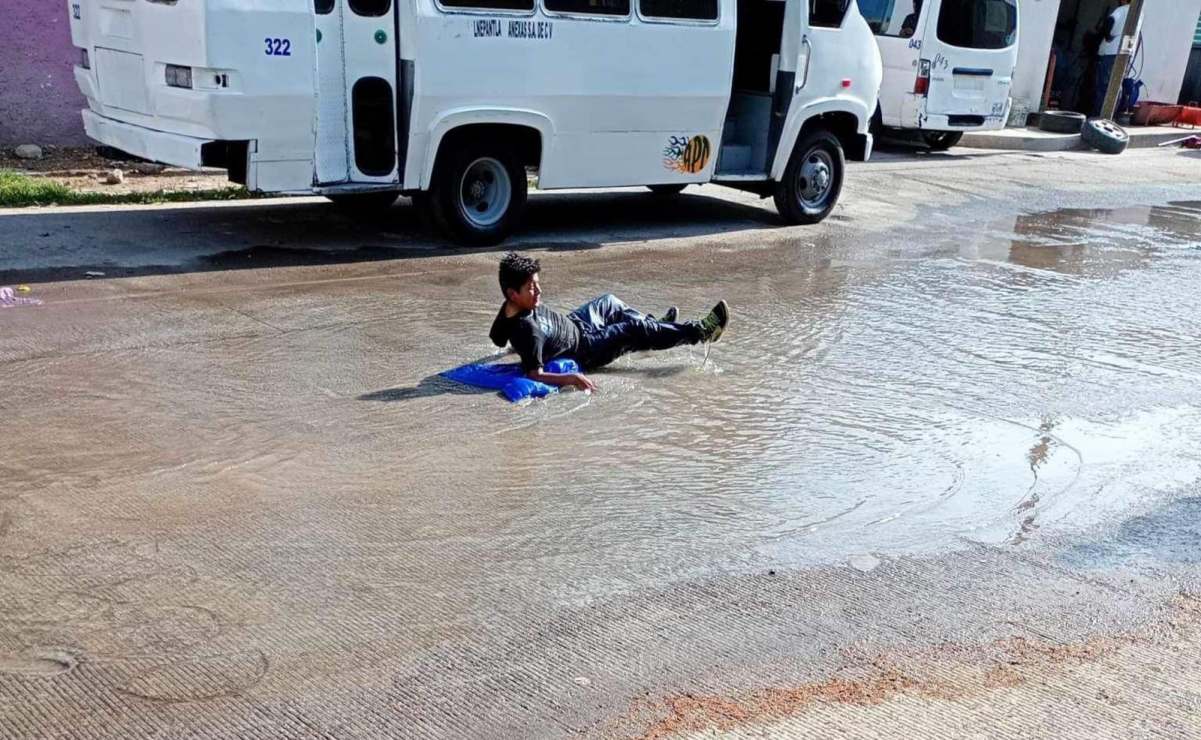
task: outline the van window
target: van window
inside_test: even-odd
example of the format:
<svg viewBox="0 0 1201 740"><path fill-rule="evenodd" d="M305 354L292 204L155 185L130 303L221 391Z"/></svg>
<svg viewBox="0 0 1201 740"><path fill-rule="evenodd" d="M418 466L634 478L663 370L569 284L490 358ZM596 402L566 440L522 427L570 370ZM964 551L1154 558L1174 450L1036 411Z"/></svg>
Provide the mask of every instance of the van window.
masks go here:
<svg viewBox="0 0 1201 740"><path fill-rule="evenodd" d="M353 13L360 16L376 17L386 15L389 11L391 7L391 0L348 0L348 3Z"/></svg>
<svg viewBox="0 0 1201 740"><path fill-rule="evenodd" d="M710 21L718 19L718 0L639 0L639 8L642 15L653 18L691 20L702 20Z"/></svg>
<svg viewBox="0 0 1201 740"><path fill-rule="evenodd" d="M549 11L562 13L625 16L630 14L630 0L544 0L544 8Z"/></svg>
<svg viewBox="0 0 1201 740"><path fill-rule="evenodd" d="M1017 22L1017 11L1014 0L943 0L938 23L937 34L940 41L957 47L981 49L1002 49L1011 46L1015 41Z"/></svg>
<svg viewBox="0 0 1201 740"><path fill-rule="evenodd" d="M335 6L335 0L315 0L315 12L320 15L329 14L332 12Z"/></svg>
<svg viewBox="0 0 1201 740"><path fill-rule="evenodd" d="M510 10L533 11L533 0L439 0L439 5L446 8L476 10Z"/></svg>
<svg viewBox="0 0 1201 740"><path fill-rule="evenodd" d="M916 32L922 9L922 0L858 0L860 11L875 35L908 38L913 36Z"/></svg>
<svg viewBox="0 0 1201 740"><path fill-rule="evenodd" d="M809 22L811 26L820 27L836 28L840 27L850 4L850 0L809 0Z"/></svg>

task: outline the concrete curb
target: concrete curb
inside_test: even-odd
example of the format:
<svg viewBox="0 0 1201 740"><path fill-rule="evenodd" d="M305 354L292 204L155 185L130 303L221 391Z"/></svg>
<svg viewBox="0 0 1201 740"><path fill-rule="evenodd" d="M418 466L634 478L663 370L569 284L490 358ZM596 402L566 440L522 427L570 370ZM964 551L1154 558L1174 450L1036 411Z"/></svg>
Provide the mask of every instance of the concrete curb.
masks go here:
<svg viewBox="0 0 1201 740"><path fill-rule="evenodd" d="M1032 128L1025 128L965 134L959 146L976 148L1042 152L1057 151L1085 150L1089 148L1083 143L1079 134L1056 134ZM1170 127L1132 127L1127 129L1130 135L1130 148L1153 148L1162 143L1194 134L1201 134L1201 129L1189 129Z"/></svg>

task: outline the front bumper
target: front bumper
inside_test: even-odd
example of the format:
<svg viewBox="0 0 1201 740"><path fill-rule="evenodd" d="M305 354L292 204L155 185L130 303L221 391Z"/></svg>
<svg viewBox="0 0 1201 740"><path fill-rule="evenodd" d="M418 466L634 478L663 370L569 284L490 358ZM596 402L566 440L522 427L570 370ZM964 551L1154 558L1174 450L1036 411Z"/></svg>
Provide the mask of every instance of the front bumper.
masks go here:
<svg viewBox="0 0 1201 740"><path fill-rule="evenodd" d="M923 130L972 132L977 131L988 131L1004 129L1008 116L989 116L983 117L983 123L979 125L962 125L952 124L948 115L930 115L923 118L919 127Z"/></svg>

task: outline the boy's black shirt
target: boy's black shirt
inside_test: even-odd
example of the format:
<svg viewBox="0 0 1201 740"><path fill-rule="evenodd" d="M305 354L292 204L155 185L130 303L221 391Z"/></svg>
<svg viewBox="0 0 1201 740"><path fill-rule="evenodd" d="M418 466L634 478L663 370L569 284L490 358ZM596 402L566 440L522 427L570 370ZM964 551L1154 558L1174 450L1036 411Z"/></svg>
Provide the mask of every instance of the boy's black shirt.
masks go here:
<svg viewBox="0 0 1201 740"><path fill-rule="evenodd" d="M531 311L523 311L511 317L505 317L505 306L503 303L490 331L490 339L501 348L508 342L521 357L522 369L527 373L542 368L545 362L576 353L579 344L580 334L578 326L566 315L540 305Z"/></svg>

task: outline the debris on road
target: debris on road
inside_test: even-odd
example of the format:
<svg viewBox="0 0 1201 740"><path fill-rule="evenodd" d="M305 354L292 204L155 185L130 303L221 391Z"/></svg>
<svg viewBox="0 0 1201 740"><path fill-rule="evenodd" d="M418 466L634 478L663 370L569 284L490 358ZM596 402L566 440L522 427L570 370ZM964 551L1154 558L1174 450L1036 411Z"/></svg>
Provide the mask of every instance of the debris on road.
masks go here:
<svg viewBox="0 0 1201 740"><path fill-rule="evenodd" d="M40 160L43 155L42 149L38 145L26 144L15 147L14 152L15 156L21 159L30 160Z"/></svg>
<svg viewBox="0 0 1201 740"><path fill-rule="evenodd" d="M1183 148L1196 150L1201 148L1201 136L1195 135L1188 136L1161 143L1158 147L1179 146Z"/></svg>
<svg viewBox="0 0 1201 740"><path fill-rule="evenodd" d="M124 172L120 169L112 169L106 173L104 183L111 185L116 185L123 184L125 180Z"/></svg>
<svg viewBox="0 0 1201 740"><path fill-rule="evenodd" d="M870 554L853 555L848 561L850 566L856 570L863 573L870 572L880 565L880 559Z"/></svg>
<svg viewBox="0 0 1201 740"><path fill-rule="evenodd" d="M15 294L18 292L29 292L28 286L20 286L16 289L9 286L0 287L0 308L7 308L26 305L42 305L41 299L20 297Z"/></svg>
<svg viewBox="0 0 1201 740"><path fill-rule="evenodd" d="M166 169L165 165L153 162L135 162L129 168L140 174L147 175L158 174L162 172Z"/></svg>

